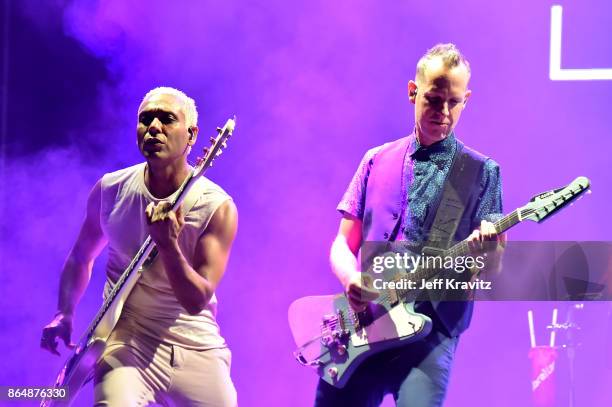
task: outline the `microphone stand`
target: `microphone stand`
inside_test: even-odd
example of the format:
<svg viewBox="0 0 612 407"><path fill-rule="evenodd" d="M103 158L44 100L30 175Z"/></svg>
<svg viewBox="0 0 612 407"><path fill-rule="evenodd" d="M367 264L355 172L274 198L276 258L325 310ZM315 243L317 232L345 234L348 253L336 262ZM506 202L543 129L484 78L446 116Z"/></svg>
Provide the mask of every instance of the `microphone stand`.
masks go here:
<svg viewBox="0 0 612 407"><path fill-rule="evenodd" d="M561 324L552 324L547 326L547 329L566 332L566 344L559 346L559 348L566 349L569 365L568 363L569 375L569 407L575 407L575 359L577 347L582 344L579 342L578 333L582 328L575 322L575 313L584 308L584 303L578 303L571 306L568 311L566 322Z"/></svg>

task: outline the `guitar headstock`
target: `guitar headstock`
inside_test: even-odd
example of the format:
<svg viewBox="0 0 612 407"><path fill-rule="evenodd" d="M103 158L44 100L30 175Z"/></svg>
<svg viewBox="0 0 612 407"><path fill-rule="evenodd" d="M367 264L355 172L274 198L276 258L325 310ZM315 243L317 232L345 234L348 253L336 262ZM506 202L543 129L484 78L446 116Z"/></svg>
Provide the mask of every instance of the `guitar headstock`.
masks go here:
<svg viewBox="0 0 612 407"><path fill-rule="evenodd" d="M224 149L227 148L227 140L232 136L236 123L236 118L235 115L232 119L228 119L223 127L217 127L217 137L210 137L211 146L203 148L204 156L197 159L196 166L194 173L194 177L199 175L208 168L213 165L214 160L217 156L221 155Z"/></svg>
<svg viewBox="0 0 612 407"><path fill-rule="evenodd" d="M586 192L590 192L590 182L588 178L582 176L576 178L574 181L565 187L560 188L539 194L533 197L528 204L518 210L519 220L531 220L539 223L554 213L558 211L580 197Z"/></svg>

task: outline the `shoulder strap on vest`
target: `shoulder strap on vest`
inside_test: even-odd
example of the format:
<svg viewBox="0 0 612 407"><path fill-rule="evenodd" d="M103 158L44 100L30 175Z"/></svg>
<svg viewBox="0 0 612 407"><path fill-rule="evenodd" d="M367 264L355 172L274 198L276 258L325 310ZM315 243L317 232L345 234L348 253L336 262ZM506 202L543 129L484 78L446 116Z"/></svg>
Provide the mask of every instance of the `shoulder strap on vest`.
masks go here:
<svg viewBox="0 0 612 407"><path fill-rule="evenodd" d="M447 249L453 241L454 236L474 188L477 184L485 160L483 156L467 147L457 139L457 146L452 165L444 185L442 195L436 210L431 211L425 223L425 227L429 226L429 236L425 246Z"/></svg>

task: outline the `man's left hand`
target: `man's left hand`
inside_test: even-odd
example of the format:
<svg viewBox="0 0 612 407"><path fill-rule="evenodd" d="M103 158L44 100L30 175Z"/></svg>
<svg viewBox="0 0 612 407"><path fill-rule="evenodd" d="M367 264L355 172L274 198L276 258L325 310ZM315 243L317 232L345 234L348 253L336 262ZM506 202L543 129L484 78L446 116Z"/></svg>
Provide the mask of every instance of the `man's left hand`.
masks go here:
<svg viewBox="0 0 612 407"><path fill-rule="evenodd" d="M475 255L483 254L497 251L498 248L504 248L506 243L506 236L504 233L498 234L494 224L483 219L479 229L475 229L468 237L468 245L471 253Z"/></svg>
<svg viewBox="0 0 612 407"><path fill-rule="evenodd" d="M158 203L150 203L146 208L145 212L151 237L160 250L166 248L176 245L181 230L184 224L184 217L182 213L182 206L178 208L176 212L171 210L171 204L168 202L162 202Z"/></svg>

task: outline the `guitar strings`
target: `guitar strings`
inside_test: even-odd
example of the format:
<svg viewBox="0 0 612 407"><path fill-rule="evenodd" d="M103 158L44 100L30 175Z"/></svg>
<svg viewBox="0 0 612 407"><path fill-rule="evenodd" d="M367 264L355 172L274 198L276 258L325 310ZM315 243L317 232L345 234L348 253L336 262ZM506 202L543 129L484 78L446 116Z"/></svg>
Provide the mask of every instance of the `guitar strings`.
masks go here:
<svg viewBox="0 0 612 407"><path fill-rule="evenodd" d="M523 218L538 211L532 208L522 209L518 208L495 223L494 225L497 230L502 229L504 231L518 223ZM465 240L458 243L445 251L446 255L455 255L466 251L469 242ZM342 322L344 326L352 327L357 326L355 322L359 323L359 317L355 312L350 312L348 319L342 316ZM336 319L320 324L321 331L326 328L336 329L340 323L339 319L337 316ZM397 303L404 300L400 299L410 292L422 292L425 290L417 290L395 289L396 296L398 299ZM385 302L392 303L391 293L386 292L374 301L379 304ZM418 279L419 276L428 274L429 269L424 269L419 272L411 273L411 277ZM570 198L575 193L569 193ZM564 203L569 201L563 200ZM440 271L436 271L434 275ZM358 324L362 326L363 324Z"/></svg>

